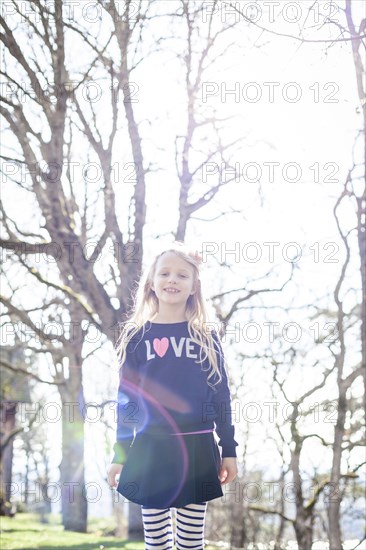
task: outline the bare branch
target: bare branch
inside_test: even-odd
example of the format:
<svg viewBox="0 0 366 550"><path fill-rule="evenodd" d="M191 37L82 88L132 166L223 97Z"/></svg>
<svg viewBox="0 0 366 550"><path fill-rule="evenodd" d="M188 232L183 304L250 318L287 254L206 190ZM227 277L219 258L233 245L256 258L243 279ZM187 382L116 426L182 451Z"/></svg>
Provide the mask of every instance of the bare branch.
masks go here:
<svg viewBox="0 0 366 550"><path fill-rule="evenodd" d="M352 36L348 38L324 39L306 39L302 37L279 32L265 28L249 18L238 8L236 4L233 4L224 0L222 0L222 4L227 4L237 12L245 20L249 23L255 26L263 31L277 36L294 39L303 43L328 43L345 42L358 40L366 38L366 34L359 35L357 38Z"/></svg>
<svg viewBox="0 0 366 550"><path fill-rule="evenodd" d="M18 375L27 376L32 378L38 381L39 382L46 384L59 386L61 385L65 385L66 381L58 381L56 380L52 381L46 380L31 372L26 370L19 367L16 367L12 365L3 359L1 359L0 364L3 367L13 372Z"/></svg>

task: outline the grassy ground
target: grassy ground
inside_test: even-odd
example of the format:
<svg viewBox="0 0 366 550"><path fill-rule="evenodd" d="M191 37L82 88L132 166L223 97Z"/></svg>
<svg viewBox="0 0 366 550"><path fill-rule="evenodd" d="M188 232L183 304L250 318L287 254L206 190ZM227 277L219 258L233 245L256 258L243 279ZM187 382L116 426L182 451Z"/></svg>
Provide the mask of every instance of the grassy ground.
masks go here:
<svg viewBox="0 0 366 550"><path fill-rule="evenodd" d="M34 550L38 549L47 550L62 549L85 550L99 550L103 548L106 550L144 550L144 542L131 542L102 534L110 529L105 520L96 519L88 523L93 525L93 531L86 534L64 531L63 527L60 522L60 518L56 516L50 516L49 523L40 523L38 515L32 514L18 513L14 518L0 517L1 530L0 539L0 546L2 550ZM206 550L214 550L214 547L209 546Z"/></svg>

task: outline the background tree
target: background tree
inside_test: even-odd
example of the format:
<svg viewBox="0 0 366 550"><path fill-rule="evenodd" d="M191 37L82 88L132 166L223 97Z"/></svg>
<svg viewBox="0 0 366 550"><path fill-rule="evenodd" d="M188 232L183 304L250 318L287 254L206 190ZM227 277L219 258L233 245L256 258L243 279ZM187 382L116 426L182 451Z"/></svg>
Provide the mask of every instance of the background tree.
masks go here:
<svg viewBox="0 0 366 550"><path fill-rule="evenodd" d="M289 467L295 487L296 518L285 516L282 505L275 510L261 506L248 506L263 513L276 514L280 518L293 524L299 548L309 548L314 535L314 523L318 512L316 508L324 491L329 490L329 498L325 497L328 520L326 528L331 548L342 548L341 513L341 502L346 498L345 491L349 481L358 478L358 472L363 465L350 451L366 443L360 432L360 416L361 400L354 397L353 390L360 377L365 375L365 318L366 310L365 287L366 260L365 255L365 222L366 192L364 171L366 166L366 113L365 92L363 80L364 68L361 51L365 50L365 18L355 25L352 13L355 4L350 0L346 0L343 8L339 3L339 12L343 18L328 19L327 24L336 26L341 33L336 41L328 40L333 48L337 42L347 41L352 49L358 94L362 111L362 127L355 143L353 164L334 207L334 214L341 241L344 245L345 257L334 293L335 310L327 313L336 320L334 327L335 341L328 346L334 362L323 371L323 380L296 398L289 398L286 388L286 378L278 375L283 362L283 349L277 359L273 346L265 355L274 362L274 379L286 401L294 410L289 419L291 434L291 439L287 442L291 455ZM300 425L299 406L305 415L311 415L310 396L315 396L320 388L329 386L327 379L331 375L332 384L335 376L337 381L336 416L333 440L327 441L317 432L303 434ZM313 481L317 489L310 499L305 498L303 492L304 481L300 466L304 444L315 437L326 447L332 446L332 464L330 475L323 478L321 482ZM355 303L350 311L345 311L342 297L351 283L348 274L350 258L355 259L358 254L361 267L361 304L360 311ZM227 291L216 297L217 317L227 324L235 323L238 313L245 303L247 297L240 297L229 306L226 301ZM347 352L355 343L354 325L359 321L361 331L361 363L352 364L350 368ZM341 205L351 199L356 214L354 227L343 228L340 213ZM293 362L300 351L289 346L286 352ZM352 233L357 230L358 250L352 244ZM235 4L230 3L231 7L248 20L246 14ZM317 402L325 410L329 403L321 397ZM304 45L314 40L299 36L298 40ZM259 25L263 32L274 32ZM286 437L281 433L280 440L285 441ZM315 342L325 344L326 339ZM319 319L324 317L319 309ZM349 465L346 470L341 463ZM317 359L314 368L319 364Z"/></svg>
<svg viewBox="0 0 366 550"><path fill-rule="evenodd" d="M16 425L16 416L17 412L22 405L30 403L31 400L27 377L23 374L19 374L20 369L26 372L23 365L25 359L22 348L16 338L17 347L3 346L1 353L0 378L1 378L0 397L0 515L10 515L15 512L10 501L12 490L12 474L13 448L14 438L23 431L24 427Z"/></svg>
<svg viewBox="0 0 366 550"><path fill-rule="evenodd" d="M155 2L149 4L126 2L122 14L114 0L99 2L102 18L100 28L90 27L74 12L70 18L61 0L53 3L30 1L30 12L24 13L16 1L9 3L12 8L1 20L3 31L1 38L5 48L3 76L6 84L1 109L12 144L3 158L7 175L14 185L18 196L33 202L35 217L28 221L32 229L14 219L2 205L3 222L6 235L0 243L7 252L8 272L18 265L28 285L33 285L40 299L35 307L25 309L21 304L22 287L17 288L8 281L8 291L2 298L6 313L34 334L34 340L28 347L36 353L44 353L51 358L50 373L59 390L62 404L78 403L71 420L69 406L63 406L63 418L61 478L63 524L66 529L86 531L87 509L84 488L82 407L85 402L82 381L83 345L89 330L94 326L101 334L101 346L106 338L116 342L118 325L131 304L131 291L140 274L143 254L143 232L146 216L145 190L149 164L144 158L141 135L133 97L136 84L132 81L134 70L149 56L142 49L144 26L154 15L148 15ZM218 191L220 183L194 203L188 205L188 191L192 185L188 162L194 128L193 97L199 89L203 63L220 32L212 36L210 24L206 42L199 56L200 66L193 86L189 83L192 57L187 60L188 128L182 163L180 208L181 216L175 237L184 240L187 221L191 214L204 206ZM196 19L203 6L191 10L187 2L181 2L182 12L188 27L188 42L191 46ZM131 503L129 536L141 536L141 514L138 507ZM124 178L124 189L115 190L114 171L127 168L133 167L133 179ZM94 83L103 84L103 109L91 97ZM117 213L117 201L124 195L127 225ZM100 252L107 252L108 273L97 264ZM71 59L71 48L83 47L83 61ZM105 130L105 110L107 103L110 126ZM83 147L90 162L86 163L78 153ZM28 49L22 48L28 34L32 38ZM46 328L55 326L62 327L61 335ZM99 176L96 181L91 173L95 167ZM219 143L218 152L226 148Z"/></svg>
<svg viewBox="0 0 366 550"><path fill-rule="evenodd" d="M5 47L4 76L8 85L1 109L17 153L13 156L5 156L6 165L16 167L13 179L19 192L35 205L34 231L20 225L3 210L3 220L7 235L2 242L4 248L13 252L8 261L21 269L27 283L34 285L41 300L28 311L21 305L20 290L10 286L2 301L10 314L34 331L37 350L51 355L50 372L58 383L62 403L83 403L82 358L83 341L90 323L114 342L116 335L116 326L126 312L132 282L138 278L142 255L142 232L145 216L145 169L142 163L141 140L132 104L129 100L129 83L134 66L129 66L128 50L132 41L141 41L142 17L139 13L134 21L130 22L127 2L125 20L110 17L114 27L99 44L97 31L93 37L87 29L67 21L62 1L55 0L54 4L47 2L30 2L30 6L39 22L36 26L31 14L20 14L20 5L13 1L14 15L0 20L4 31L1 38ZM83 441L83 419L79 405L71 422L68 408L63 407L63 455L61 465L61 478L63 523L66 529L86 531L87 505L84 494ZM136 179L131 199L133 214L128 234L124 234L117 219L114 190L111 179L112 169L112 153L121 116L127 120L128 149L135 167ZM102 78L110 83L109 102L112 123L106 140L100 135L95 106L91 102L89 112L83 112L81 105L86 85L102 71ZM81 168L79 175L72 174L74 154L81 143L88 146L97 160L103 175L93 188L83 171L85 163L74 162ZM83 67L71 66L65 40L78 41L88 53ZM109 274L101 278L95 267L97 256L108 243L114 248ZM36 326L40 319L42 328L55 323L62 327L62 334L47 334ZM95 202L97 196L104 221L97 228ZM116 40L116 56L106 50L113 36ZM32 37L28 50L23 48L25 37L30 32ZM111 2L105 4L106 13L116 6ZM125 99L119 103L115 100L121 93ZM134 261L125 261L129 252ZM71 479L73 492L69 492Z"/></svg>

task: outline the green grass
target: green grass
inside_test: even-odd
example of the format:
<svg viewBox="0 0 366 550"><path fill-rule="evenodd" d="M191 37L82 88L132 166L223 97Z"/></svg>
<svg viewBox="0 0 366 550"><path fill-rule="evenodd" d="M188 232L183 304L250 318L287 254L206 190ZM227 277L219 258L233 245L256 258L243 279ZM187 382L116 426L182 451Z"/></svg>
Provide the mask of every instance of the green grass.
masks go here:
<svg viewBox="0 0 366 550"><path fill-rule="evenodd" d="M2 550L34 550L38 549L47 550L61 549L84 550L100 550L101 546L108 550L144 550L144 543L118 539L118 538L105 535L103 533L111 531L111 525L108 520L94 519L88 521L89 526L88 531L94 530L85 534L65 531L61 523L59 516L51 515L48 517L49 523L40 523L38 515L27 513L17 513L14 518L0 517L1 534L0 535L0 546ZM206 550L214 550L214 547L210 546Z"/></svg>
<svg viewBox="0 0 366 550"><path fill-rule="evenodd" d="M114 537L102 535L105 528L105 522L98 520L93 521L93 532L85 534L65 531L60 522L60 517L50 516L49 523L40 523L37 514L19 513L14 518L0 517L1 530L0 541L0 546L2 550L34 550L38 549L47 550L62 549L85 550L99 550L101 545L107 550L144 550L144 542L131 542Z"/></svg>

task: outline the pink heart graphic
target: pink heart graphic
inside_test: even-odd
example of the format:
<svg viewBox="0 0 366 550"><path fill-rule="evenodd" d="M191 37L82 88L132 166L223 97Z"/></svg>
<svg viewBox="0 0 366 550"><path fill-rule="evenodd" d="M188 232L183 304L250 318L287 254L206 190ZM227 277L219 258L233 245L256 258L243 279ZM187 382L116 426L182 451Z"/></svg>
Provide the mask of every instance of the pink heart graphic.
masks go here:
<svg viewBox="0 0 366 550"><path fill-rule="evenodd" d="M169 345L169 341L167 337L163 337L161 340L157 338L154 338L153 343L153 347L155 351L159 357L163 357L166 353L168 349Z"/></svg>

